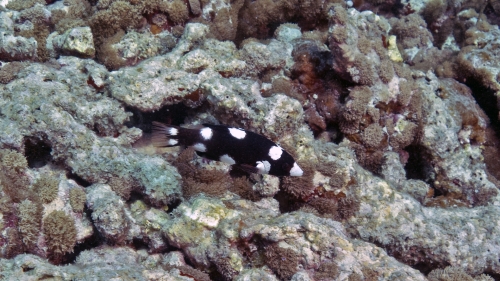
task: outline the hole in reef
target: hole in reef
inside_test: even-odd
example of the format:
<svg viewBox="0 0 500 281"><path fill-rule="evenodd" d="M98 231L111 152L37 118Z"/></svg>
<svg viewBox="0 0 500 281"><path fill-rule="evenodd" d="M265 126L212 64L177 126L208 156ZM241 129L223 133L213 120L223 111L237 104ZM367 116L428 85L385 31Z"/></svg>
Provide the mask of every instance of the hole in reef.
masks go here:
<svg viewBox="0 0 500 281"><path fill-rule="evenodd" d="M338 124L327 125L327 130L326 130L332 142L336 144L340 144L342 141L344 137L343 133L341 132Z"/></svg>
<svg viewBox="0 0 500 281"><path fill-rule="evenodd" d="M35 267L27 265L23 265L22 267L22 271L24 272L28 272L34 270L35 268Z"/></svg>
<svg viewBox="0 0 500 281"><path fill-rule="evenodd" d="M52 150L49 144L40 139L30 138L25 138L24 143L25 152L25 156L27 160L29 168L40 168L44 166L52 160L51 152Z"/></svg>
<svg viewBox="0 0 500 281"><path fill-rule="evenodd" d="M144 249L149 250L149 248L147 242L142 239L137 238L133 238L132 243L133 248L136 250Z"/></svg>
<svg viewBox="0 0 500 281"><path fill-rule="evenodd" d="M215 265L213 265L209 268L208 273L210 280L227 280L222 273L219 272Z"/></svg>
<svg viewBox="0 0 500 281"><path fill-rule="evenodd" d="M144 195L134 190L132 190L130 194L129 200L126 201L129 202L134 202L138 200L144 201L145 199Z"/></svg>
<svg viewBox="0 0 500 281"><path fill-rule="evenodd" d="M434 193L432 197L435 198L437 197L446 195L446 192L445 194L444 190L436 188L432 188L434 189Z"/></svg>
<svg viewBox="0 0 500 281"><path fill-rule="evenodd" d="M294 211L298 209L297 206L299 206L290 195L289 195L280 188L278 192L274 197L274 199L278 201L280 210L281 213L285 213Z"/></svg>
<svg viewBox="0 0 500 281"><path fill-rule="evenodd" d="M495 280L500 280L500 274L492 272L491 272L487 270L488 271L486 271L483 273L489 275Z"/></svg>
<svg viewBox="0 0 500 281"><path fill-rule="evenodd" d="M86 187L90 186L92 183L89 182L82 178L76 174L72 172L67 172L66 175L67 178L70 179L74 180L77 184L81 186Z"/></svg>
<svg viewBox="0 0 500 281"><path fill-rule="evenodd" d="M167 213L170 213L178 207L182 202L180 199L177 199L172 202L168 204L167 203L168 208Z"/></svg>
<svg viewBox="0 0 500 281"><path fill-rule="evenodd" d="M489 173L497 179L500 179L500 158L498 157L500 144L500 120L498 120L498 106L497 99L493 90L483 85L479 80L469 77L466 81L465 85L466 85L472 90L472 95L478 104L491 121L486 131L486 139L485 148L483 152L484 162Z"/></svg>
<svg viewBox="0 0 500 281"><path fill-rule="evenodd" d="M483 12L487 17L488 18L488 22L492 25L500 25L500 15L498 12L497 13L493 7L493 1L491 1L491 2L487 4ZM500 280L500 279L494 279L496 280Z"/></svg>
<svg viewBox="0 0 500 281"><path fill-rule="evenodd" d="M489 117L491 126L493 127L498 134L500 127L500 123L498 119L498 112L497 99L495 95L495 91L489 88L483 86L480 81L472 78L468 78L466 84L471 90L474 98L478 104L483 110L488 117Z"/></svg>
<svg viewBox="0 0 500 281"><path fill-rule="evenodd" d="M432 168L428 162L426 155L427 155L426 150L427 149L420 145L410 145L404 149L408 152L409 156L408 160L405 166L406 176L407 179L415 179L424 181L428 183L432 183L432 179L430 178L432 170Z"/></svg>
<svg viewBox="0 0 500 281"><path fill-rule="evenodd" d="M486 130L486 139L485 148L483 152L484 161L486 165L488 172L497 179L500 179L500 158L497 157L500 152L500 122L498 118L499 110L495 93L492 89L486 87L479 81L472 78L468 78L466 84L471 90L474 98L478 104L483 110L490 120L489 126Z"/></svg>
<svg viewBox="0 0 500 281"><path fill-rule="evenodd" d="M416 264L411 266L413 268L417 270L426 275L430 273L430 271L431 271L436 268L431 268L429 264L421 262L420 262Z"/></svg>

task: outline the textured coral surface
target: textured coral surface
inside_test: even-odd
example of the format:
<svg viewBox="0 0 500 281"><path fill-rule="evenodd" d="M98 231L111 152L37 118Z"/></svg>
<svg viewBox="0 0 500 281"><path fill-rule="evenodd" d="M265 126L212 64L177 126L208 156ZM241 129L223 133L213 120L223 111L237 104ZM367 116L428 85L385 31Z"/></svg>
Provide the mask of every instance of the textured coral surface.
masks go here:
<svg viewBox="0 0 500 281"><path fill-rule="evenodd" d="M440 280L500 280L500 150L500 7L498 1L422 0L151 0L0 0L0 243L0 280ZM194 127L206 123L238 127L264 135L291 153L305 173L300 177L278 177L245 173L220 162L208 162L185 147L159 148L151 146L152 121Z"/></svg>

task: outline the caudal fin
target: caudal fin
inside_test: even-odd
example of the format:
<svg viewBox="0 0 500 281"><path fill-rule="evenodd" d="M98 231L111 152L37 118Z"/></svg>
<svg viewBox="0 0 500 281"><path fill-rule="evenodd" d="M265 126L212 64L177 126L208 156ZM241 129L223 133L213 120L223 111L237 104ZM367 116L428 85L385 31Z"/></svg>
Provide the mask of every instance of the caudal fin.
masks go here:
<svg viewBox="0 0 500 281"><path fill-rule="evenodd" d="M152 124L152 144L157 147L168 147L175 146L179 145L178 134L179 136L179 127L165 124L159 122L153 121Z"/></svg>

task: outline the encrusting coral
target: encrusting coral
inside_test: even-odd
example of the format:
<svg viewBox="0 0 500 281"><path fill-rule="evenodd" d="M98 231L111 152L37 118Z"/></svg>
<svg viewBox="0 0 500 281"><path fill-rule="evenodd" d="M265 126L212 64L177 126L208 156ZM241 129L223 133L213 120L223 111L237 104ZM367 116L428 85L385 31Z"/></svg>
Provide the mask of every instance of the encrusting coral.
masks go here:
<svg viewBox="0 0 500 281"><path fill-rule="evenodd" d="M265 248L266 265L270 267L282 280L289 280L297 271L298 263L298 259L297 255L293 249L280 247L277 243L273 245L270 245Z"/></svg>
<svg viewBox="0 0 500 281"><path fill-rule="evenodd" d="M29 180L26 174L27 166L27 161L25 157L17 151L11 150L0 150L0 158L1 160L0 165L2 168L0 171L0 183L2 184L3 190L14 203L19 203L23 200L33 198L33 194L29 190Z"/></svg>
<svg viewBox="0 0 500 281"><path fill-rule="evenodd" d="M57 196L58 192L58 188L59 182L56 178L49 176L44 175L33 184L33 189L37 192L40 199L42 203L47 204L53 201Z"/></svg>
<svg viewBox="0 0 500 281"><path fill-rule="evenodd" d="M76 234L77 236L74 220L63 211L53 211L44 218L43 223L43 233L46 240L47 246L52 257L57 260L59 258L63 255L69 252L72 252L76 242Z"/></svg>
<svg viewBox="0 0 500 281"><path fill-rule="evenodd" d="M26 199L21 202L18 206L18 213L19 219L18 226L19 234L23 243L25 247L25 251L33 252L38 240L38 236L40 231L41 219L40 206L35 203L30 201Z"/></svg>
<svg viewBox="0 0 500 281"><path fill-rule="evenodd" d="M78 213L82 213L83 212L86 200L86 195L84 191L79 188L73 188L69 190L69 198L70 204L74 212Z"/></svg>
<svg viewBox="0 0 500 281"><path fill-rule="evenodd" d="M449 266L443 269L435 269L430 272L427 277L429 281L486 281L493 281L494 279L487 275L481 275L474 278L465 272L462 268L458 267Z"/></svg>
<svg viewBox="0 0 500 281"><path fill-rule="evenodd" d="M426 276L415 268L433 269L427 279L490 280L484 273L500 274L495 247L500 228L494 222L498 215L498 181L486 170L485 155L496 142L492 129L497 122L496 100L499 72L494 48L498 37L496 4L489 0L461 4L448 1L395 5L393 0L328 1L210 0L165 1L111 0L11 1L0 13L0 58L9 62L0 69L0 263L0 279L12 280L53 278L82 279L94 276L151 280L159 278L209 280L296 280L329 279L374 280L380 279L424 281ZM243 173L224 164L206 163L187 149L139 147L138 142L146 142L152 119L171 124L223 124L250 130L266 136L290 152L304 170L304 176L295 178ZM60 46L62 42L96 50L96 59ZM48 264L47 257L54 263L69 262L66 267ZM434 267L452 264L452 269L439 270ZM490 107L477 102L483 98Z"/></svg>
<svg viewBox="0 0 500 281"><path fill-rule="evenodd" d="M237 177L239 176L232 177L228 175L226 171L214 169L200 168L193 164L192 161L194 158L194 150L191 148L187 148L180 153L173 163L177 168L180 174L184 177L183 184L183 196L189 198L200 193L204 193L209 196L222 197L228 190L246 199L257 200L260 198L252 191L252 185L248 179L244 176Z"/></svg>

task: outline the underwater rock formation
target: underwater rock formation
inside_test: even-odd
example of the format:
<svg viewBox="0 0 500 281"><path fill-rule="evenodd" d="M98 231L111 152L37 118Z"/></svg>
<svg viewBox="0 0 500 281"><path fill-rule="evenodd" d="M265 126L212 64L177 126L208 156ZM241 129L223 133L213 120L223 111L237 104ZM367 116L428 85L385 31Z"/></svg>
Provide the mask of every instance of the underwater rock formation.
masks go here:
<svg viewBox="0 0 500 281"><path fill-rule="evenodd" d="M385 1L156 0L152 1L104 0L25 1L8 0L0 7L0 247L0 276L2 280L40 279L83 280L90 276L144 280L429 280L460 278L467 280L489 280L500 275L498 239L500 232L498 137L499 125L499 9L495 1ZM233 126L260 133L288 150L304 171L303 177L291 178L246 173L223 163L206 161L187 148L154 148L149 140L152 120L174 125L195 126L205 123Z"/></svg>

